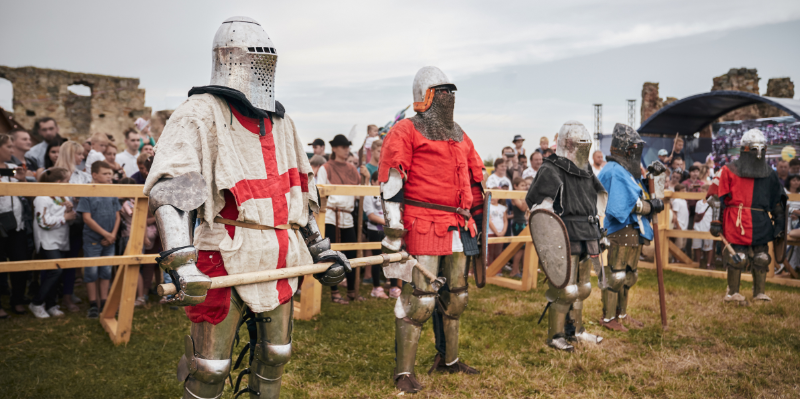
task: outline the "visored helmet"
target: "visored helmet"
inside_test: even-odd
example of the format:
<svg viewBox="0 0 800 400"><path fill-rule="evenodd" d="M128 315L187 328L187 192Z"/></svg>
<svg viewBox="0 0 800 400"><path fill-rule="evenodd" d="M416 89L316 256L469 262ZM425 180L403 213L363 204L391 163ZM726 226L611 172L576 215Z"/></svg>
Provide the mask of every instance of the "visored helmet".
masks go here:
<svg viewBox="0 0 800 400"><path fill-rule="evenodd" d="M610 153L618 163L624 167L637 179L641 179L641 162L645 142L641 138L637 131L631 127L620 123L616 123L613 130Z"/></svg>
<svg viewBox="0 0 800 400"><path fill-rule="evenodd" d="M590 149L592 145L592 139L590 134L583 124L577 121L572 120L565 123L560 129L558 135L556 151L557 155L568 159L581 169L585 169L588 164Z"/></svg>
<svg viewBox="0 0 800 400"><path fill-rule="evenodd" d="M270 38L258 22L248 17L233 17L224 21L214 37L212 53L212 66L211 85L225 86L242 92L254 107L268 111L275 111L275 98L274 81L277 58L277 52Z"/></svg>

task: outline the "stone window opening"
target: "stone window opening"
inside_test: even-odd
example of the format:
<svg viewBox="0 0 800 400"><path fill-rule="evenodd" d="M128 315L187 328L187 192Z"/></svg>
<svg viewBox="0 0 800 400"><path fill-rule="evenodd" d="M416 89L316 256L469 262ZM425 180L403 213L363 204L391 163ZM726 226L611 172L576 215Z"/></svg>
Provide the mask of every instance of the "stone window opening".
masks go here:
<svg viewBox="0 0 800 400"><path fill-rule="evenodd" d="M13 112L13 84L7 79L0 77L0 107L6 110L6 111Z"/></svg>
<svg viewBox="0 0 800 400"><path fill-rule="evenodd" d="M76 82L68 86L68 90L71 94L79 96L92 97L92 91L91 87L85 84L80 82Z"/></svg>

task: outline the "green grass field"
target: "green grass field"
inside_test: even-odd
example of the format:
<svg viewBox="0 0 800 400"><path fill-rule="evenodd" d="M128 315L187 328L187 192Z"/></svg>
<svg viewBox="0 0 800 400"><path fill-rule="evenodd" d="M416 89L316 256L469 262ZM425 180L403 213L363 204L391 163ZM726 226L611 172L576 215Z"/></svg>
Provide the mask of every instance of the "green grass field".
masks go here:
<svg viewBox="0 0 800 400"><path fill-rule="evenodd" d="M574 354L559 353L544 346L546 326L535 324L545 304L542 288L525 293L489 286L483 289L470 288L470 303L461 323L461 359L481 371L481 376L426 375L435 354L431 322L424 329L417 359L417 374L425 389L419 394L400 397L497 398L545 397L568 398L635 397L723 398L798 397L800 385L800 290L773 285L766 286L773 303L748 307L724 305L721 300L726 284L723 280L666 272L667 294L670 330L663 334L660 328L655 273L644 269L631 297L631 314L647 324L646 329L624 333L601 332L596 323L601 305L596 285L584 308L588 329L607 338L600 346L580 346ZM96 320L88 320L81 314L59 319L37 320L30 315L0 320L0 398L176 398L183 394L174 374L189 324L183 312L152 304L136 311L130 344L116 348ZM284 374L282 396L289 398L397 398L399 394L392 384L394 319L392 301L371 299L345 306L331 304L325 289L321 315L312 321L295 321L293 357ZM751 284L743 283L743 294L751 298ZM223 397L233 397L230 386Z"/></svg>

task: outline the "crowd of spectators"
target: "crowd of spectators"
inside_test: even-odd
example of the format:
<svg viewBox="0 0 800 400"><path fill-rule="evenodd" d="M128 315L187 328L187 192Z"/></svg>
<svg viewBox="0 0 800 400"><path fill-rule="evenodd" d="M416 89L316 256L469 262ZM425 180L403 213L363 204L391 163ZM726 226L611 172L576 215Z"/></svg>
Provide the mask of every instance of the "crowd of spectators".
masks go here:
<svg viewBox="0 0 800 400"><path fill-rule="evenodd" d="M0 262L119 255L124 253L131 232L132 200L112 197L78 197L40 196L33 198L0 195ZM149 121L140 118L133 127L124 131L124 143L114 143L114 137L104 133L96 133L82 143L66 139L60 135L57 120L46 117L37 120L33 128L35 136L43 140L32 146L31 133L19 128L0 136L0 182L93 184L97 185L143 183L151 163L157 136L151 135ZM66 312L80 312L83 301L87 300L86 315L90 318L97 318L107 298L114 269L110 266L80 268L61 268L49 270L0 273L0 294L10 296L10 311L16 314L32 313L37 318L61 317ZM145 286L140 289L136 305L145 305L156 270L154 266L141 268ZM157 242L154 218L148 218L146 246ZM158 122L160 133L169 114L161 113L150 119ZM86 295L84 299L74 293L76 283L85 284ZM10 315L0 303L0 320Z"/></svg>

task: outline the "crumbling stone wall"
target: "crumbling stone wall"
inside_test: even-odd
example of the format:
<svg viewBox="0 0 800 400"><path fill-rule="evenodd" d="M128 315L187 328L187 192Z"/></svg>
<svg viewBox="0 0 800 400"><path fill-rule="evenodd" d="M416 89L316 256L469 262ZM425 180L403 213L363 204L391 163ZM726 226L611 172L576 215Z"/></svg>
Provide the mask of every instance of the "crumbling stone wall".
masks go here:
<svg viewBox="0 0 800 400"><path fill-rule="evenodd" d="M640 120L642 123L647 120L650 116L663 107L663 101L659 96L659 83L645 82L641 91L642 98L640 110Z"/></svg>
<svg viewBox="0 0 800 400"><path fill-rule="evenodd" d="M759 94L759 79L757 69L739 68L740 69L732 68L729 72L720 76L713 78L713 84L711 91L729 90L732 91L740 91ZM731 121L756 119L760 118L760 114L757 105L752 105L737 109L725 115L718 120L723 121Z"/></svg>
<svg viewBox="0 0 800 400"><path fill-rule="evenodd" d="M769 97L786 98L794 98L794 85L790 78L786 77L784 78L773 78L769 79L765 96ZM767 118L783 116L788 116L789 114L775 107L765 104L759 104L758 107L761 118Z"/></svg>
<svg viewBox="0 0 800 400"><path fill-rule="evenodd" d="M28 67L13 68L0 66L0 76L10 81L13 86L13 110L15 119L27 128L32 129L35 119L47 116L54 118L58 123L61 135L80 142L95 132L107 133L113 135L118 143L122 143L124 130L132 125L138 117L150 118L151 109L144 106L145 90L139 88L139 78L128 78ZM80 96L69 91L67 86L81 84L91 88L91 96Z"/></svg>

